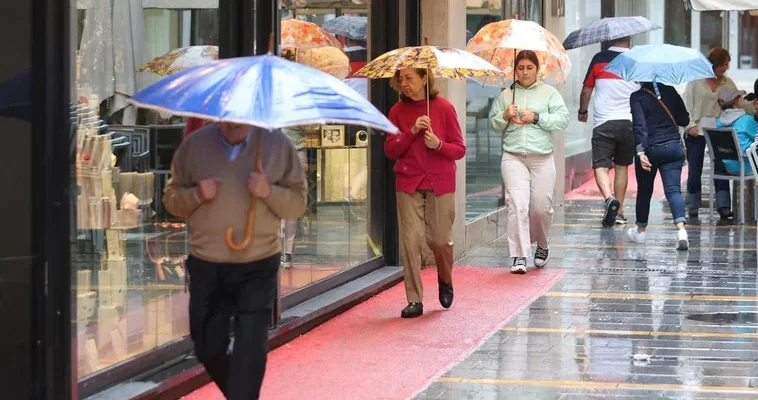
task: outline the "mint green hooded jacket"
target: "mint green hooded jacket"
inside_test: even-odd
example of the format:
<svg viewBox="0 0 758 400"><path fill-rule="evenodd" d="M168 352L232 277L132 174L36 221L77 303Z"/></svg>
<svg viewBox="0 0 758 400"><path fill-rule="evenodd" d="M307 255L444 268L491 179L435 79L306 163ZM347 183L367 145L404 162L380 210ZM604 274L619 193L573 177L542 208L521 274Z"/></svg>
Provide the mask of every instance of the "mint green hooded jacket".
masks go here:
<svg viewBox="0 0 758 400"><path fill-rule="evenodd" d="M490 119L493 129L502 135L502 147L505 152L520 154L551 154L553 150L553 136L552 131L564 129L568 126L569 120L568 110L559 92L554 88L540 81L538 81L528 88L524 88L516 82L515 89L515 102L521 110L528 110L539 114L539 124L530 123L519 125L512 123L508 125L508 121L504 120L502 115L506 108L512 103L513 95L511 89L505 89L495 101L490 112Z"/></svg>

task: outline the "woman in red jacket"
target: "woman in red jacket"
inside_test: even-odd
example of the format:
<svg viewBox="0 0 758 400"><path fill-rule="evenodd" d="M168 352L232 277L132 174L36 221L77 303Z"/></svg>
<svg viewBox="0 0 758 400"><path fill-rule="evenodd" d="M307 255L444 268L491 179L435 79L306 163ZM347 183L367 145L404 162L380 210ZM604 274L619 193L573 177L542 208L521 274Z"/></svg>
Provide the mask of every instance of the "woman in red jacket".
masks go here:
<svg viewBox="0 0 758 400"><path fill-rule="evenodd" d="M423 315L423 290L421 278L422 248L426 229L426 241L434 254L438 273L439 301L444 308L449 308L453 301L452 271L453 255L452 229L455 217L456 161L464 158L466 150L455 109L449 101L439 96L434 86L433 76L427 76L426 69L407 69L397 72L391 82L392 87L399 93L400 101L390 109L389 118L402 132L398 135L388 135L384 147L386 155L396 162L395 166L400 249L408 304L401 312L402 318L413 318ZM429 115L427 116L426 88L429 84Z"/></svg>

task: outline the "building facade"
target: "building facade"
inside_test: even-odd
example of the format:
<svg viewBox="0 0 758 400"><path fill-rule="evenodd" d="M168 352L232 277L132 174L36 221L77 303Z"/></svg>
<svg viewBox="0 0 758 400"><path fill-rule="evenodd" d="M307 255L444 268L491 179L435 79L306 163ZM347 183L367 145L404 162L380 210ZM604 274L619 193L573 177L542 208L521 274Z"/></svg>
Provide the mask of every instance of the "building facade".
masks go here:
<svg viewBox="0 0 758 400"><path fill-rule="evenodd" d="M664 28L635 38L634 43L673 43L703 50L722 45L732 52L731 76L747 91L758 73L758 15L754 12L690 12L681 0L387 0L32 0L11 5L0 16L8 56L0 67L0 128L6 143L0 149L7 165L0 179L6 189L0 221L5 236L0 246L0 314L7 339L0 343L4 357L1 391L13 398L84 398L117 388L133 395L161 388L151 378L172 368L181 376L197 366L185 356L191 352L183 262L188 250L186 225L163 210L160 198L174 151L183 138L185 120L169 115L130 108L123 100L161 76L139 70L147 61L191 45L204 57L232 57L266 53L270 34L278 36L282 26L295 19L322 25L338 17L352 17L358 33L339 37L354 69L389 50L427 40L433 45L464 48L468 39L487 23L511 17L539 22L561 39L575 29L606 16L644 15ZM350 303L327 303L318 299L376 275L366 286L377 290L400 279L392 166L383 153L383 135L358 127L330 126L307 130L304 143L309 185L309 207L305 217L294 225L293 267L281 271L279 305L275 313L272 340L283 341L321 321L313 316L336 311ZM469 150L458 166L454 238L457 257L501 236L506 231L500 176L500 138L488 127L489 108L500 90L462 81L440 81L441 93L455 105ZM560 204L563 193L591 178L589 153L591 125L573 121L567 130L554 135L559 180L555 197ZM573 68L565 85L559 87L572 113L576 111L585 70L600 44L570 51ZM350 84L386 113L397 98L386 82L348 77ZM342 139L330 144L323 132L339 132Z"/></svg>

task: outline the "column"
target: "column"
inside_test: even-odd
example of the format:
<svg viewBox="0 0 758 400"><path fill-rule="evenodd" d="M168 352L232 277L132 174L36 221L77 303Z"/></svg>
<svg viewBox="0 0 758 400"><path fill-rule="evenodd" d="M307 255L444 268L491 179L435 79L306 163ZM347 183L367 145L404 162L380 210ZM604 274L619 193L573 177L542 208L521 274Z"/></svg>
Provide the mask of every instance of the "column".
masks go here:
<svg viewBox="0 0 758 400"><path fill-rule="evenodd" d="M565 196L566 173L565 136L565 131L556 131L553 136L554 150L554 156L556 164L556 184L554 198L554 203L556 210L563 203ZM544 2L544 12L545 18L543 26L560 40L564 40L566 35L565 16L555 16L552 8L556 3L551 1ZM565 84L555 85L566 102L567 96L576 95L568 93ZM575 110L569 109L570 118L576 118ZM574 65L573 68L579 68L579 66Z"/></svg>
<svg viewBox="0 0 758 400"><path fill-rule="evenodd" d="M430 45L451 47L460 49L465 48L466 10L466 0L427 0L421 2L422 28L422 36L428 39ZM465 157L457 162L456 187L456 218L453 233L454 249L456 259L461 255L465 247L465 231L466 181L466 166ZM466 82L447 79L438 79L437 84L441 95L447 99L455 106L462 132L465 136L466 94Z"/></svg>

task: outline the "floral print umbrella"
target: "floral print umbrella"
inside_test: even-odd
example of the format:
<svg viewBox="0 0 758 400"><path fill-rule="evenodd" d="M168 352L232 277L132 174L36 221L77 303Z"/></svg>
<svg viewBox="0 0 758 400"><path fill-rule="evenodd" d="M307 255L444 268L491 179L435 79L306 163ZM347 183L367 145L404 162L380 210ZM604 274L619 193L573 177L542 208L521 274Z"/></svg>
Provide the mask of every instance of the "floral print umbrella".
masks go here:
<svg viewBox="0 0 758 400"><path fill-rule="evenodd" d="M404 69L427 69L431 75L437 78L460 79L474 78L487 79L500 82L504 77L503 73L493 65L478 56L459 49L432 46L407 47L393 50L382 55L372 61L356 72L354 76L374 79L383 78L392 78L397 71ZM428 84L427 87L427 114L429 114L428 94Z"/></svg>
<svg viewBox="0 0 758 400"><path fill-rule="evenodd" d="M330 33L313 23L294 19L281 21L281 40L280 44L282 49L287 49L291 48L298 49L304 49L328 46L344 49L342 44Z"/></svg>
<svg viewBox="0 0 758 400"><path fill-rule="evenodd" d="M141 66L138 71L141 72L151 72L161 76L166 76L197 65L201 65L218 59L219 53L217 46L190 46L172 50L165 54L155 58Z"/></svg>
<svg viewBox="0 0 758 400"><path fill-rule="evenodd" d="M506 79L513 80L515 55L521 50L531 50L535 52L540 60L540 68L541 78L548 83L564 83L571 68L571 63L568 55L561 42L551 33L535 22L511 19L488 24L478 31L468 43L466 50L483 58L502 70L506 75ZM483 83L494 83L484 79Z"/></svg>
<svg viewBox="0 0 758 400"><path fill-rule="evenodd" d="M460 49L429 46L419 46L415 47L407 47L393 50L382 55L372 61L356 72L356 76L374 79L381 78L392 78L398 70L411 68L428 69L433 76L437 78L462 79L473 78L497 78L502 77L503 73L493 65L479 57Z"/></svg>

